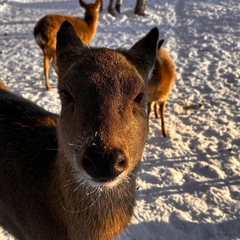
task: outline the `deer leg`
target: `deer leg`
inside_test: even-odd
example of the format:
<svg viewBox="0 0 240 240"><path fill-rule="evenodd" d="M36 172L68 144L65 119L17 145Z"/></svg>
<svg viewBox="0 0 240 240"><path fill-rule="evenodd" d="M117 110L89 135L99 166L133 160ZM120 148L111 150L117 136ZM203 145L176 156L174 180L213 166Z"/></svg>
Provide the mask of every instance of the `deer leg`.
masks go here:
<svg viewBox="0 0 240 240"><path fill-rule="evenodd" d="M152 110L155 103L156 102L148 102L148 119L150 119L150 115Z"/></svg>
<svg viewBox="0 0 240 240"><path fill-rule="evenodd" d="M44 67L45 83L46 88L49 92L50 88L48 77L49 72L50 56L48 54L44 53Z"/></svg>
<svg viewBox="0 0 240 240"><path fill-rule="evenodd" d="M160 102L160 109L161 121L162 133L165 138L166 136L166 130L164 118L164 114L166 102L162 102L161 104Z"/></svg>
<svg viewBox="0 0 240 240"><path fill-rule="evenodd" d="M58 69L57 65L56 54L53 54L52 58L53 60L52 61L52 65L56 73L58 74Z"/></svg>
<svg viewBox="0 0 240 240"><path fill-rule="evenodd" d="M148 122L149 122L151 110L151 103L149 101L147 105L148 115Z"/></svg>
<svg viewBox="0 0 240 240"><path fill-rule="evenodd" d="M155 118L158 118L159 117L158 112L158 103L156 103L155 102L154 107Z"/></svg>

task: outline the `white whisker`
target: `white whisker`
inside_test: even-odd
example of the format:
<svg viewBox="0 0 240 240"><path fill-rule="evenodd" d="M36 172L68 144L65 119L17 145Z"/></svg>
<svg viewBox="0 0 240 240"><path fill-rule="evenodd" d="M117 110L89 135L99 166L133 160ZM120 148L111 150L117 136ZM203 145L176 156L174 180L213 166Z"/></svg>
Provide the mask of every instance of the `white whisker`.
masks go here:
<svg viewBox="0 0 240 240"><path fill-rule="evenodd" d="M80 213L84 211L85 211L90 208L100 199L101 195L92 203L92 204L85 208L77 211L73 211L66 209L63 205L62 207L64 210L65 211L69 213L75 214Z"/></svg>

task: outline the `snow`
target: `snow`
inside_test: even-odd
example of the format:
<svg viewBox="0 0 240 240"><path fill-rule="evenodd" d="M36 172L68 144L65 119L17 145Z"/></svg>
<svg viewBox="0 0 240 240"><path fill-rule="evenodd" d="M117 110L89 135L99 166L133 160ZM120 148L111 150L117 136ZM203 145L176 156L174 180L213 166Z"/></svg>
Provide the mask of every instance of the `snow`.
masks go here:
<svg viewBox="0 0 240 240"><path fill-rule="evenodd" d="M103 11L100 16L98 29L91 46L103 46L111 48L129 47L142 37L152 28L156 26L160 29L160 37L165 39L164 45L174 60L176 66L177 78L167 103L166 114L168 137L164 139L160 130L160 120L151 115L151 120L148 141L146 145L138 180L138 192L137 203L134 216L130 225L117 239L130 240L233 240L240 239L240 51L240 0L147 0L146 17L141 17L133 14L135 0L123 1L122 13L114 17L107 13L107 1L104 1ZM77 16L83 16L83 11L76 0L1 0L0 5L0 79L6 83L12 91L29 99L48 110L59 113L60 103L57 92L57 77L54 71L50 70L50 79L51 91L47 92L45 88L43 70L43 58L42 53L35 41L32 33L34 25L43 16L49 13L62 13ZM0 239L11 239L7 233L3 232Z"/></svg>

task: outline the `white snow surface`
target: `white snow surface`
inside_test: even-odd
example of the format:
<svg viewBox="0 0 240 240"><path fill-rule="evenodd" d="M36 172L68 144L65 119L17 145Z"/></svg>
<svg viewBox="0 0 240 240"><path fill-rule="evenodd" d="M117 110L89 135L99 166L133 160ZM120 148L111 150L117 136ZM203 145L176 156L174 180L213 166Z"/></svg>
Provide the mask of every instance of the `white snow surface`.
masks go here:
<svg viewBox="0 0 240 240"><path fill-rule="evenodd" d="M149 134L143 157L138 179L137 202L132 222L126 230L116 239L129 240L229 240L240 239L240 0L147 0L145 17L134 15L135 0L123 1L121 14L114 17L107 13L108 1L104 0L103 13L100 14L98 30L91 45L113 48L130 47L156 25L160 31L160 37L165 39L164 45L174 60L176 66L177 78L167 103L165 118L169 137L164 138L161 133L160 120L151 115ZM83 11L77 0L0 0L0 79L6 83L14 93L21 95L46 109L56 113L60 113L60 103L57 91L57 76L53 70L50 71L50 79L51 91L46 92L43 71L43 58L41 49L37 45L32 34L35 23L43 16L49 13L61 13L83 17ZM0 239L14 239L3 230Z"/></svg>

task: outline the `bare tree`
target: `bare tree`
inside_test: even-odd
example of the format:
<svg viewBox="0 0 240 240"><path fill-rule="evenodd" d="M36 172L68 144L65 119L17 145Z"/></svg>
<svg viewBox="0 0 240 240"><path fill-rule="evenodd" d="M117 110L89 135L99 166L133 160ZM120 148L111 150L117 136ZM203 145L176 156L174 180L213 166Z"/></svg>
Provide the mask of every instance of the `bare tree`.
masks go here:
<svg viewBox="0 0 240 240"><path fill-rule="evenodd" d="M115 16L116 14L115 10L116 11L119 13L120 13L121 6L122 4L122 0L110 0L109 3L108 7L108 11L111 15Z"/></svg>
<svg viewBox="0 0 240 240"><path fill-rule="evenodd" d="M117 13L115 12L120 13L122 2L122 0L110 0L109 3L108 7L108 11L111 15L115 16L116 14ZM102 11L103 5L103 0L102 1L102 3L100 7L100 11Z"/></svg>
<svg viewBox="0 0 240 240"><path fill-rule="evenodd" d="M145 11L146 1L148 0L137 0L136 3L134 13L138 15L143 16L145 15Z"/></svg>
<svg viewBox="0 0 240 240"><path fill-rule="evenodd" d="M108 11L111 15L115 16L117 11L119 14L120 12L121 7L122 3L122 0L110 0L109 3L108 7ZM134 13L138 15L143 16L145 15L145 11L146 1L148 0L136 0L136 4L135 6ZM101 3L100 11L102 11L102 5Z"/></svg>

